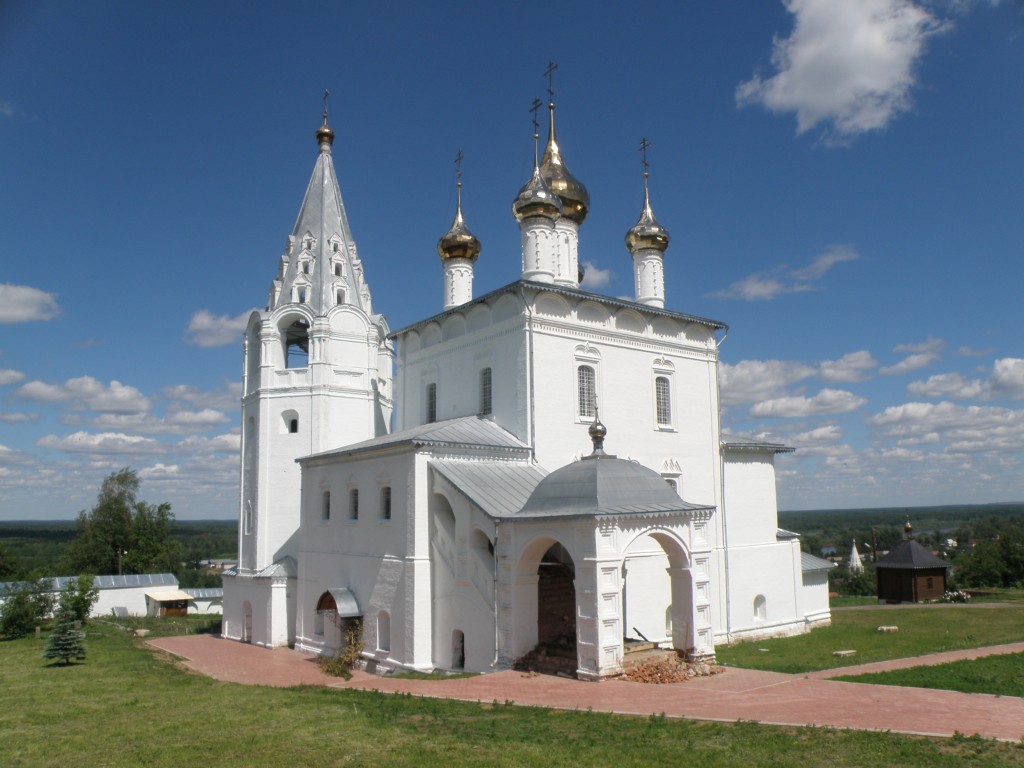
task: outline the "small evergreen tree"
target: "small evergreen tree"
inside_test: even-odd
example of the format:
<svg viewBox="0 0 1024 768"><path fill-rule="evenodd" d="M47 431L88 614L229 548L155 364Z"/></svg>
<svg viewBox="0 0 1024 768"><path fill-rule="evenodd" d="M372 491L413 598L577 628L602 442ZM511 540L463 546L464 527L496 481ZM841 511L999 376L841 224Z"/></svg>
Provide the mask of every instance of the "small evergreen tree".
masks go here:
<svg viewBox="0 0 1024 768"><path fill-rule="evenodd" d="M57 613L54 630L50 637L43 654L44 659L62 659L65 665L69 665L72 658L85 659L85 650L84 633L76 625L76 620L69 611L61 609Z"/></svg>

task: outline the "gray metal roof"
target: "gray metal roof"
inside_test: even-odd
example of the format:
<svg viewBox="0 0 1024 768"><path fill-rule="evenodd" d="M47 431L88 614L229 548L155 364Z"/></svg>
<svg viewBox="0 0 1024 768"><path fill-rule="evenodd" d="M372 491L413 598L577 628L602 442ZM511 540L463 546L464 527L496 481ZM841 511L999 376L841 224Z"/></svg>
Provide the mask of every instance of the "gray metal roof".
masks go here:
<svg viewBox="0 0 1024 768"><path fill-rule="evenodd" d="M178 581L175 575L171 573L161 573L159 574L141 574L105 575L95 576L93 580L93 587L103 590L120 589L154 586L178 586ZM70 582L77 580L79 576L60 576L58 577L45 577L53 581L53 591L63 591ZM26 582L8 582L0 584L0 594L24 584Z"/></svg>
<svg viewBox="0 0 1024 768"><path fill-rule="evenodd" d="M298 459L302 463L327 456L341 456L401 445L413 447L430 446L448 446L463 449L480 449L508 451L525 456L529 455L529 447L491 420L475 416L467 416L423 425Z"/></svg>
<svg viewBox="0 0 1024 768"><path fill-rule="evenodd" d="M799 534L797 533L780 528L777 528L776 536L777 540L781 541L786 540L791 540L799 538Z"/></svg>
<svg viewBox="0 0 1024 768"><path fill-rule="evenodd" d="M518 519L531 518L666 514L702 510L713 510L712 506L691 504L682 500L660 475L639 463L606 455L592 455L552 472L540 482L521 511L514 516Z"/></svg>
<svg viewBox="0 0 1024 768"><path fill-rule="evenodd" d="M883 557L876 562L876 568L887 569L885 568L912 570L942 568L949 568L951 564L933 554L923 546L911 539L902 541L894 547Z"/></svg>
<svg viewBox="0 0 1024 768"><path fill-rule="evenodd" d="M722 447L731 450L764 451L779 453L793 452L795 448L779 443L775 443L744 435L735 435L723 432L720 438Z"/></svg>
<svg viewBox="0 0 1024 768"><path fill-rule="evenodd" d="M394 339L402 334L442 319L457 312L464 312L477 304L485 303L502 294L509 293L519 293L522 288L529 288L539 292L557 293L620 308L628 308L645 315L657 315L706 326L715 330L728 329L728 325L719 321L641 304L631 301L594 293L581 289L558 285L519 280L492 291L470 302L437 314L397 330L390 334L389 338Z"/></svg>
<svg viewBox="0 0 1024 768"><path fill-rule="evenodd" d="M287 556L266 567L256 574L256 578L263 578L284 577L293 578L297 576L297 564L295 559L289 556Z"/></svg>
<svg viewBox="0 0 1024 768"><path fill-rule="evenodd" d="M801 569L803 573L826 571L830 570L835 567L833 563L805 552L801 552Z"/></svg>
<svg viewBox="0 0 1024 768"><path fill-rule="evenodd" d="M202 599L202 600L223 598L223 588L186 588L181 590L189 595L192 599Z"/></svg>
<svg viewBox="0 0 1024 768"><path fill-rule="evenodd" d="M361 617L362 613L359 608L358 603L354 596L348 588L331 588L326 591L333 597L335 602L337 615L341 618L348 618Z"/></svg>
<svg viewBox="0 0 1024 768"><path fill-rule="evenodd" d="M435 459L429 464L454 485L475 504L492 517L500 518L513 516L521 510L534 490L547 473L539 465L522 462L466 461L451 459Z"/></svg>

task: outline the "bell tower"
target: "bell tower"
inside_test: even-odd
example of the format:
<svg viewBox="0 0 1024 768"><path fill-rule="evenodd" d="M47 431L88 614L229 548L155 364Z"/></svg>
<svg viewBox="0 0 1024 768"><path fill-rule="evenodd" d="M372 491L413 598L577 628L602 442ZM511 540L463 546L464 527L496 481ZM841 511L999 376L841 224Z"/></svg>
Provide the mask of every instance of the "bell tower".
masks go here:
<svg viewBox="0 0 1024 768"><path fill-rule="evenodd" d="M319 151L299 213L270 287L266 308L251 315L244 340L239 531L239 563L236 575L225 577L224 610L227 636L272 646L294 641L294 624L287 616L294 613L294 586L300 519L301 473L295 459L386 434L391 420L393 350L385 317L373 313L370 292L350 229L332 161L333 131L328 125L326 92L323 123L315 133ZM273 584L281 584L283 595L273 595Z"/></svg>

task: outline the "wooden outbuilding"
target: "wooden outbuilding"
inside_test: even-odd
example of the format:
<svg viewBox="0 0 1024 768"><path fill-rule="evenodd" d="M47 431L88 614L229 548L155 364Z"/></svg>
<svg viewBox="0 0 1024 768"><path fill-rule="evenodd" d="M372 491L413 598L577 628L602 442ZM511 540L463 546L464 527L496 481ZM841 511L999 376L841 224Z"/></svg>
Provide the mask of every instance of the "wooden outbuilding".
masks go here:
<svg viewBox="0 0 1024 768"><path fill-rule="evenodd" d="M912 539L912 527L908 519L905 528L906 538L876 563L877 594L879 600L890 603L909 602L919 602L941 598L945 591L949 564Z"/></svg>

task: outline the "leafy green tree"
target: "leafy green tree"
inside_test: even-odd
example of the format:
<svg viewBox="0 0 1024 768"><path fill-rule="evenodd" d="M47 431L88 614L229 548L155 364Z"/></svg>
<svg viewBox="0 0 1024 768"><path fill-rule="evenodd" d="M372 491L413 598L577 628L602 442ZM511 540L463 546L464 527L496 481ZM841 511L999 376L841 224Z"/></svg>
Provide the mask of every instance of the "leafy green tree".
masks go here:
<svg viewBox="0 0 1024 768"><path fill-rule="evenodd" d="M76 623L76 619L66 610L58 610L55 620L55 626L42 655L46 659L62 659L65 665L69 665L72 658L81 659L85 658L85 647L84 634Z"/></svg>
<svg viewBox="0 0 1024 768"><path fill-rule="evenodd" d="M0 580L4 580L9 579L15 575L17 571L17 566L14 557L6 547L0 545Z"/></svg>
<svg viewBox="0 0 1024 768"><path fill-rule="evenodd" d="M68 544L62 559L62 569L74 573L120 574L120 573L172 572L180 560L181 544L173 537L175 522L169 503L154 505L137 499L139 480L136 472L129 468L123 468L104 479L96 504L89 512L79 512L77 536Z"/></svg>
<svg viewBox="0 0 1024 768"><path fill-rule="evenodd" d="M90 574L84 574L70 580L60 594L58 600L58 613L64 613L70 615L72 619L83 623L87 622L92 608L99 596L99 589L94 586L94 576Z"/></svg>
<svg viewBox="0 0 1024 768"><path fill-rule="evenodd" d="M1001 554L999 545L996 541L983 540L978 542L971 552L957 560L957 578L959 582L967 586L976 587L990 587L1003 586L1007 577L1007 570Z"/></svg>
<svg viewBox="0 0 1024 768"><path fill-rule="evenodd" d="M51 579L40 579L17 584L4 595L4 600L0 614L0 637L7 639L16 639L34 631L35 627L43 623L52 612L54 602Z"/></svg>

